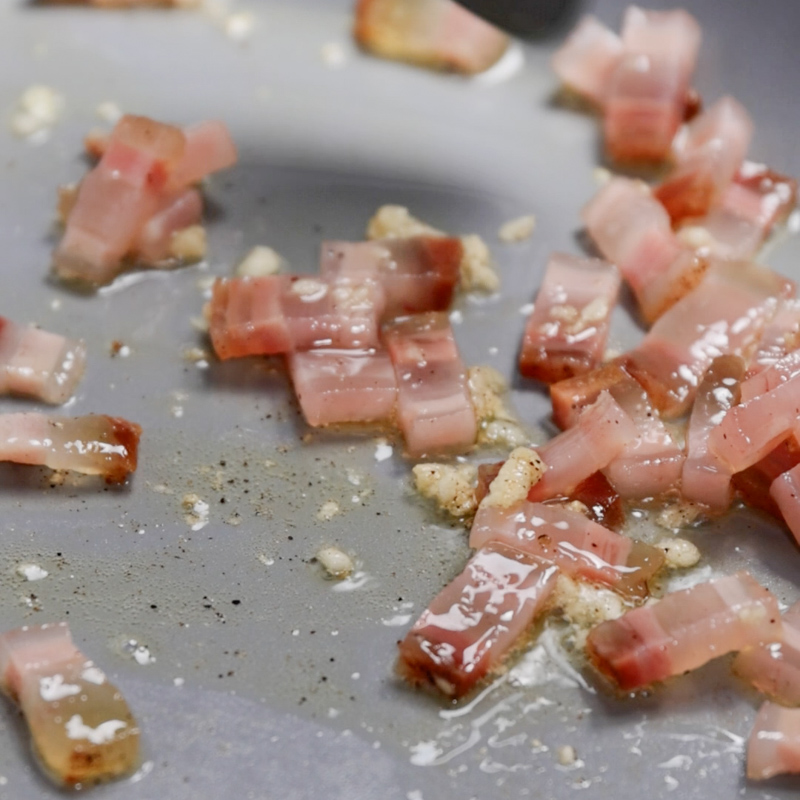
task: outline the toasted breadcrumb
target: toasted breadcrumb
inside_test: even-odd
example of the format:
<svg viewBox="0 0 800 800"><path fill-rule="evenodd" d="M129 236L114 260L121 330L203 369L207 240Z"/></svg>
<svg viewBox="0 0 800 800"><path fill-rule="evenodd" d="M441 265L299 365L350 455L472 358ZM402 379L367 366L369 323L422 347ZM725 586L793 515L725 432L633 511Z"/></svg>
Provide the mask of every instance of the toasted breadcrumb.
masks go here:
<svg viewBox="0 0 800 800"><path fill-rule="evenodd" d="M202 260L206 254L207 250L206 231L201 225L193 225L172 234L169 250L170 256L185 262L194 262Z"/></svg>
<svg viewBox="0 0 800 800"><path fill-rule="evenodd" d="M478 442L482 444L515 448L529 443L530 439L518 422L500 419L481 422L479 427Z"/></svg>
<svg viewBox="0 0 800 800"><path fill-rule="evenodd" d="M475 491L477 479L477 467L471 464L463 464L453 465L432 463L416 464L412 470L416 489L422 496L436 501L440 508L455 517L462 517L473 513L477 506Z"/></svg>
<svg viewBox="0 0 800 800"><path fill-rule="evenodd" d="M672 530L691 525L697 519L701 512L700 506L689 502L684 501L665 506L659 513L656 518L656 522L660 527Z"/></svg>
<svg viewBox="0 0 800 800"><path fill-rule="evenodd" d="M349 576L354 571L354 565L352 560L349 555L337 547L334 546L322 547L316 554L316 557L330 577L341 580Z"/></svg>
<svg viewBox="0 0 800 800"><path fill-rule="evenodd" d="M546 467L536 452L530 448L518 447L511 452L495 478L490 485L488 495L482 500L482 505L508 508L525 499L531 487L539 481L545 472Z"/></svg>
<svg viewBox="0 0 800 800"><path fill-rule="evenodd" d="M379 208L368 224L366 234L369 240L400 238L406 238L416 236L445 236L446 234L411 215L408 208L397 205L384 205Z"/></svg>
<svg viewBox="0 0 800 800"><path fill-rule="evenodd" d="M341 509L337 501L329 500L322 504L316 515L316 518L321 521L330 521L335 516L341 512Z"/></svg>
<svg viewBox="0 0 800 800"><path fill-rule="evenodd" d="M495 269L488 246L482 238L474 233L461 237L464 252L460 266L460 286L465 291L480 291L490 293L498 290L500 283L499 276Z"/></svg>
<svg viewBox="0 0 800 800"><path fill-rule="evenodd" d="M252 248L245 258L240 262L236 269L235 274L241 277L263 277L279 273L285 265L285 260L272 248L260 245Z"/></svg>
<svg viewBox="0 0 800 800"><path fill-rule="evenodd" d="M701 555L700 551L695 544L685 539L677 538L666 538L658 541L655 546L663 551L666 556L666 566L671 569L685 569L693 567L697 565L701 559Z"/></svg>
<svg viewBox="0 0 800 800"><path fill-rule="evenodd" d="M528 443L528 438L512 411L506 406L503 396L507 390L507 384L502 374L492 367L482 365L468 369L468 385L472 402L479 421L478 443L504 445L512 448Z"/></svg>
<svg viewBox="0 0 800 800"><path fill-rule="evenodd" d="M525 241L531 237L535 228L536 222L536 218L533 214L521 216L508 221L501 226L498 232L498 238L502 241L508 243L515 243Z"/></svg>
<svg viewBox="0 0 800 800"><path fill-rule="evenodd" d="M614 591L559 574L552 597L553 604L573 625L572 637L577 648L582 649L589 631L601 622L622 616L628 609L622 598Z"/></svg>
<svg viewBox="0 0 800 800"><path fill-rule="evenodd" d="M31 86L23 92L18 101L17 108L11 122L11 127L14 134L21 137L28 137L50 128L58 121L64 106L64 98L50 87L38 84Z"/></svg>

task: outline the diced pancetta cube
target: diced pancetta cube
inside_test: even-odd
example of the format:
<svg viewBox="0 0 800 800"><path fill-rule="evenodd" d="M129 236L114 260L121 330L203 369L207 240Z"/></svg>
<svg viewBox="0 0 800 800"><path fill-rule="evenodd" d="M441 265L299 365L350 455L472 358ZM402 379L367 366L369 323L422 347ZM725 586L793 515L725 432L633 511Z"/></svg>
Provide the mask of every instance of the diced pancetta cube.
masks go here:
<svg viewBox="0 0 800 800"><path fill-rule="evenodd" d="M289 370L297 397L304 416L309 425L320 426L342 423L387 420L393 416L397 397L397 385L394 371L388 352L381 350L354 350L323 349L292 353L288 358Z"/></svg>
<svg viewBox="0 0 800 800"><path fill-rule="evenodd" d="M782 641L751 647L741 651L734 660L733 667L735 673L750 683L757 689L783 705L800 706L800 603L796 603L782 615Z"/></svg>
<svg viewBox="0 0 800 800"><path fill-rule="evenodd" d="M570 496L572 490L591 475L607 466L637 435L636 425L607 392L602 392L594 403L582 412L576 424L536 449L548 469L542 478L529 492L528 499L535 502L562 496Z"/></svg>
<svg viewBox="0 0 800 800"><path fill-rule="evenodd" d="M551 256L535 300L534 309L526 324L519 362L520 373L528 377L551 383L589 371L601 362L608 336L610 315L617 301L620 285L620 274L613 265L598 259L584 259L560 253Z"/></svg>
<svg viewBox="0 0 800 800"><path fill-rule="evenodd" d="M800 463L800 441L798 441L798 428L796 427L788 438L783 441L753 466L733 475L732 482L737 491L748 504L765 512L780 520L782 519L781 511L769 491L776 479Z"/></svg>
<svg viewBox="0 0 800 800"><path fill-rule="evenodd" d="M781 705L768 701L760 707L747 745L747 778L751 780L765 780L777 775L800 773L800 708L787 708Z"/></svg>
<svg viewBox="0 0 800 800"><path fill-rule="evenodd" d="M362 47L381 57L404 61L431 68L469 73L481 72L496 62L507 49L509 38L496 28L451 0L359 0L356 7L355 38Z"/></svg>
<svg viewBox="0 0 800 800"><path fill-rule="evenodd" d="M323 278L342 278L375 280L381 283L386 295L386 315L391 317L433 311L442 311L449 308L459 275L459 268L463 253L461 239L451 237L417 236L417 237L358 242L325 241L321 248L320 270Z"/></svg>
<svg viewBox="0 0 800 800"><path fill-rule="evenodd" d="M70 470L89 475L101 475L110 483L121 483L136 469L141 427L120 418L98 415L71 418L65 417L52 417L37 413L13 413L0 415L0 460L24 464L45 466L55 470Z"/></svg>
<svg viewBox="0 0 800 800"><path fill-rule="evenodd" d="M746 647L781 640L781 621L776 598L746 572L742 572L667 595L656 603L631 610L620 618L602 623L590 632L587 641L587 653L598 670L612 680L624 691L641 688L700 667L712 659Z"/></svg>
<svg viewBox="0 0 800 800"><path fill-rule="evenodd" d="M552 63L553 70L565 86L598 107L603 107L611 76L623 55L623 46L620 37L592 15L585 15L553 56Z"/></svg>
<svg viewBox="0 0 800 800"><path fill-rule="evenodd" d="M670 219L664 208L655 198L647 185L640 181L617 177L607 182L583 210L582 217L589 234L605 258L617 265L634 292L643 317L648 322L655 320L696 285L701 279L707 263L688 247L679 241L672 229Z"/></svg>
<svg viewBox="0 0 800 800"><path fill-rule="evenodd" d="M182 156L171 173L167 189L174 192L180 192L199 182L212 173L231 167L237 162L238 156L237 150L227 126L222 122L215 119L194 124L184 128L185 148Z"/></svg>
<svg viewBox="0 0 800 800"><path fill-rule="evenodd" d="M165 196L159 208L153 216L144 223L132 246L131 257L144 264L155 265L174 259L172 247L173 238L176 233L202 221L203 205L202 196L198 190L189 188L176 195Z"/></svg>
<svg viewBox="0 0 800 800"><path fill-rule="evenodd" d="M431 685L448 697L462 697L502 664L511 651L522 642L537 617L543 610L554 587L558 570L519 550L500 543L491 543L477 552L460 575L439 593L399 645L398 671L409 681L418 685Z"/></svg>
<svg viewBox="0 0 800 800"><path fill-rule="evenodd" d="M683 414L691 405L701 378L714 358L720 355L731 354L744 356L750 353L758 340L765 325L774 314L780 298L788 296L793 290L792 284L769 270L750 263L734 262L715 262L706 272L700 284L659 318L639 346L625 355L622 360L627 371L645 387L662 416L673 417Z"/></svg>
<svg viewBox="0 0 800 800"><path fill-rule="evenodd" d="M477 420L468 389L467 374L458 352L454 336L447 315L441 312L431 312L398 319L384 327L384 339L394 367L398 390L398 423L403 433L409 454L416 455L467 449L474 444L477 434Z"/></svg>
<svg viewBox="0 0 800 800"><path fill-rule="evenodd" d="M139 761L139 730L130 709L118 689L108 681L105 675L74 646L66 623L19 628L0 635L0 686L20 707L32 737L34 751L49 778L66 787L72 788L90 786L98 782L122 777L135 769Z"/></svg>
<svg viewBox="0 0 800 800"><path fill-rule="evenodd" d="M800 466L795 466L776 478L770 488L770 494L777 505L780 513L796 540L800 543Z"/></svg>
<svg viewBox="0 0 800 800"><path fill-rule="evenodd" d="M687 455L682 474L682 495L687 500L705 505L717 510L727 510L732 500L731 471L728 465L709 449L708 440L710 431L721 423L726 413L739 402L741 393L740 387L745 367L744 362L739 356L719 356L714 360L700 383L691 414L687 434Z"/></svg>
<svg viewBox="0 0 800 800"><path fill-rule="evenodd" d="M483 504L479 507L472 526L469 543L474 548L484 547L493 542L502 542L556 566L567 575L611 586L625 593L641 596L648 594L647 582L664 564L664 555L658 549L633 540L606 528L583 515L557 504L532 503L524 501L510 508L500 508Z"/></svg>
<svg viewBox="0 0 800 800"><path fill-rule="evenodd" d="M72 396L84 373L86 361L86 349L83 342L68 339L57 334L19 325L4 317L0 317L0 395L8 393L29 396L54 404L62 404Z"/></svg>
<svg viewBox="0 0 800 800"><path fill-rule="evenodd" d="M800 300L792 298L781 302L775 315L766 326L748 367L747 374L748 381L755 375L781 362L791 353L798 350L800 346ZM745 400L774 386L767 386L773 378L769 378L761 391L757 390L755 383L750 386L751 393L746 391ZM795 368L791 368L787 371L781 370L785 377L790 377ZM800 360L797 361L797 370L800 370Z"/></svg>
<svg viewBox="0 0 800 800"><path fill-rule="evenodd" d="M615 161L660 161L669 157L673 139L683 119L686 97L700 44L701 32L696 20L684 10L662 11L648 11L631 5L626 12L622 29L623 57L612 72L606 97L604 127L607 154Z"/></svg>
<svg viewBox="0 0 800 800"><path fill-rule="evenodd" d="M145 118L125 115L114 128L107 149L97 165L81 182L75 204L67 220L64 236L54 254L54 267L59 277L97 284L106 283L114 277L121 267L123 258L129 253L141 228L158 210L171 171L184 155L185 137L180 129Z"/></svg>
<svg viewBox="0 0 800 800"><path fill-rule="evenodd" d="M631 376L627 373L618 361L612 361L588 373L558 382L550 386L550 392L554 423L564 431L576 424L580 415L585 408L595 402L602 391L609 390L619 383L629 380Z"/></svg>
<svg viewBox="0 0 800 800"><path fill-rule="evenodd" d="M654 196L665 206L674 224L691 217L704 217L713 206L718 204L743 162L753 134L753 122L745 108L733 98L725 96L690 122L684 136L679 137L680 145L676 153L676 166L666 180L655 189Z"/></svg>
<svg viewBox="0 0 800 800"><path fill-rule="evenodd" d="M209 313L209 331L215 351L220 359L253 355L270 355L324 347L358 349L378 347L379 321L383 313L384 297L382 288L376 282L346 278L328 281L313 276L270 275L261 277L241 277L217 280L213 287Z"/></svg>

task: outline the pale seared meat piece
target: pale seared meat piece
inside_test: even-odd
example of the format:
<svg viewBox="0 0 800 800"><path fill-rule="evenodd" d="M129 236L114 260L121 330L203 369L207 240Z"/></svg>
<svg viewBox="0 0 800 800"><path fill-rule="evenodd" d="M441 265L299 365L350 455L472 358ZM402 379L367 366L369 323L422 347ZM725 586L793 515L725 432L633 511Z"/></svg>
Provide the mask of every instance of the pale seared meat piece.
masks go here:
<svg viewBox="0 0 800 800"><path fill-rule="evenodd" d="M747 746L747 778L751 780L765 780L778 775L800 773L800 708L787 708L781 705L767 701L761 707L757 715Z"/></svg>
<svg viewBox="0 0 800 800"><path fill-rule="evenodd" d="M743 162L752 138L754 127L752 119L745 108L732 97L726 96L689 122L684 135L678 137L680 145L676 150L676 167L654 191L654 195L667 210L674 225L687 218L704 217L713 206L718 205Z"/></svg>
<svg viewBox="0 0 800 800"><path fill-rule="evenodd" d="M19 325L4 317L0 317L0 395L8 393L33 397L52 404L62 404L72 397L78 384L83 376L86 364L86 349L83 342L67 339L62 336L35 328Z"/></svg>
<svg viewBox="0 0 800 800"><path fill-rule="evenodd" d="M32 413L0 414L0 460L23 464L44 466L54 470L69 470L88 475L102 475L108 483L122 483L136 468L141 427L121 418L98 415L71 418Z"/></svg>
<svg viewBox="0 0 800 800"><path fill-rule="evenodd" d="M776 478L770 486L770 495L777 505L781 515L798 543L800 543L800 466L796 465ZM794 434L796 440L798 428L795 427Z"/></svg>
<svg viewBox="0 0 800 800"><path fill-rule="evenodd" d="M700 27L694 18L684 10L652 11L630 6L625 13L621 36L624 54L611 75L605 100L604 128L606 151L612 160L623 162L643 161L656 162L666 160L670 155L672 142L684 117L685 103L701 40Z"/></svg>
<svg viewBox="0 0 800 800"><path fill-rule="evenodd" d="M790 298L780 303L776 314L766 326L748 366L746 375L748 386L744 391L746 399L774 387L774 377L766 376L766 381L760 388L757 382L749 382L755 375L781 363L785 364L785 369L778 368L785 377L790 377L795 368L790 366L786 357L797 351L800 346L800 299ZM798 357L796 370L800 370L800 357Z"/></svg>
<svg viewBox="0 0 800 800"><path fill-rule="evenodd" d="M384 326L384 340L393 364L398 386L398 423L403 433L408 453L416 455L463 451L469 449L475 442L477 434L477 419L468 388L467 373L460 356L447 314L442 312L430 312L398 319Z"/></svg>
<svg viewBox="0 0 800 800"><path fill-rule="evenodd" d="M482 548L471 558L464 571L439 593L413 626L399 646L398 672L414 685L430 685L449 698L462 697L498 668L513 649L525 643L525 638L537 618L544 610L555 584L559 569L506 544L492 543Z"/></svg>
<svg viewBox="0 0 800 800"><path fill-rule="evenodd" d="M551 383L592 370L601 363L607 340L611 314L617 302L621 280L616 266L602 260L581 258L561 253L554 253L550 258L534 304L534 309L527 321L519 361L519 369L524 376Z"/></svg>
<svg viewBox="0 0 800 800"><path fill-rule="evenodd" d="M75 647L66 622L19 628L0 635L0 686L20 707L32 737L34 752L48 778L67 788L87 787L99 782L120 778L134 771L140 762L139 730L130 709L118 689L108 681L105 675Z"/></svg>
<svg viewBox="0 0 800 800"><path fill-rule="evenodd" d="M484 71L498 61L508 47L509 39L503 32L451 0L358 0L355 15L354 37L361 46L374 54L385 58L409 62L421 66L470 74Z"/></svg>
<svg viewBox="0 0 800 800"><path fill-rule="evenodd" d="M523 502L509 508L501 508L482 504L475 516L469 539L470 548L482 548L493 542L503 542L557 566L563 573L573 577L607 585L625 594L641 597L648 594L647 582L664 565L664 555L662 551L610 530L583 515L557 504Z"/></svg>
<svg viewBox="0 0 800 800"><path fill-rule="evenodd" d="M414 237L358 242L326 241L321 245L320 274L325 278L332 279L343 277L378 281L383 286L386 296L385 314L389 317L433 311L442 311L449 308L459 277L459 271L464 249L460 239L446 236L416 236Z"/></svg>
<svg viewBox="0 0 800 800"><path fill-rule="evenodd" d="M682 473L681 493L686 500L708 506L718 511L727 510L733 499L733 489L731 483L732 472L727 463L709 450L708 438L711 430L720 424L728 411L739 403L741 396L741 383L745 368L744 360L737 356L729 355L719 357L714 360L701 381L691 412L687 434L687 454Z"/></svg>
<svg viewBox="0 0 800 800"><path fill-rule="evenodd" d="M735 673L775 701L788 706L800 706L800 601L782 615L783 641L769 644L764 644L745 649L738 654L733 663L733 669Z"/></svg>
<svg viewBox="0 0 800 800"><path fill-rule="evenodd" d="M202 222L203 206L202 196L196 188L188 188L175 195L165 197L159 209L142 227L132 246L131 255L138 263L156 266L174 258L172 247L174 235L180 231Z"/></svg>
<svg viewBox="0 0 800 800"><path fill-rule="evenodd" d="M780 615L776 598L745 571L667 595L658 602L628 611L620 618L602 623L590 632L587 641L587 653L596 668L624 691L639 689L698 668L714 658L755 645L780 641L782 635Z"/></svg>
<svg viewBox="0 0 800 800"><path fill-rule="evenodd" d="M394 370L387 351L373 349L363 350L321 349L294 353L288 356L289 371L302 412L308 424L316 427L340 423L391 420L395 412L397 397L397 385Z"/></svg>

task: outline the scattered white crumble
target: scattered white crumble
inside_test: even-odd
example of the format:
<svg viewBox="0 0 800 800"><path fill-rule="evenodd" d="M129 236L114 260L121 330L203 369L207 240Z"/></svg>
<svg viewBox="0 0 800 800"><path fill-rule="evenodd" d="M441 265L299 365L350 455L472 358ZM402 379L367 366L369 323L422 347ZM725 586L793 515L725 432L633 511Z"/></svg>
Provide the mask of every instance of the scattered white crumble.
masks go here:
<svg viewBox="0 0 800 800"><path fill-rule="evenodd" d="M685 539L679 538L670 539L666 538L658 541L655 546L663 551L666 556L666 566L671 569L685 569L693 567L697 565L701 559L701 555L700 551L695 544Z"/></svg>
<svg viewBox="0 0 800 800"><path fill-rule="evenodd" d="M393 451L393 447L385 441L381 440L376 443L376 447L374 457L376 461L381 462L391 458Z"/></svg>
<svg viewBox="0 0 800 800"><path fill-rule="evenodd" d="M329 42L322 46L320 50L320 55L322 62L327 68L334 69L343 67L347 61L347 52L343 44L339 42Z"/></svg>
<svg viewBox="0 0 800 800"><path fill-rule="evenodd" d="M173 684L174 686L179 688L183 686L185 682L185 679L181 677L177 677L173 679Z"/></svg>
<svg viewBox="0 0 800 800"><path fill-rule="evenodd" d="M475 233L461 237L463 252L460 268L460 286L465 291L479 291L489 293L497 291L500 284L499 276L495 269L489 248L483 239Z"/></svg>
<svg viewBox="0 0 800 800"><path fill-rule="evenodd" d="M445 236L443 232L412 216L408 208L397 205L385 205L380 207L370 220L368 224L366 234L368 239L406 238L414 236Z"/></svg>
<svg viewBox="0 0 800 800"><path fill-rule="evenodd" d="M252 248L245 258L240 262L235 271L236 275L242 277L263 277L279 273L285 266L286 262L275 250L267 246L259 245Z"/></svg>
<svg viewBox="0 0 800 800"><path fill-rule="evenodd" d="M628 609L619 594L611 590L573 579L561 573L558 577L553 595L553 603L574 625L587 631L604 621L618 618Z"/></svg>
<svg viewBox="0 0 800 800"><path fill-rule="evenodd" d="M436 501L440 508L453 516L460 517L473 513L477 506L475 494L475 486L477 479L477 466L470 464L459 464L455 465L431 463L416 464L412 470L416 489L422 496Z"/></svg>
<svg viewBox="0 0 800 800"><path fill-rule="evenodd" d="M184 414L184 407L180 405L175 405L171 407L171 413L173 417L178 418L182 418Z"/></svg>
<svg viewBox="0 0 800 800"><path fill-rule="evenodd" d="M577 760L577 755L573 746L569 745L559 746L557 750L557 758L559 765L566 767L569 766L573 766Z"/></svg>
<svg viewBox="0 0 800 800"><path fill-rule="evenodd" d="M677 529L691 525L701 515L701 509L698 505L688 502L679 502L664 507L659 513L656 518L656 522L660 527L671 530Z"/></svg>
<svg viewBox="0 0 800 800"><path fill-rule="evenodd" d="M274 558L270 557L264 553L260 553L257 557L260 563L261 563L265 566L272 566L275 562Z"/></svg>
<svg viewBox="0 0 800 800"><path fill-rule="evenodd" d="M209 505L196 494L192 493L187 493L182 500L182 506L184 510L184 519L193 531L198 531L205 527L209 521Z"/></svg>
<svg viewBox="0 0 800 800"><path fill-rule="evenodd" d="M37 581L46 578L49 574L47 570L36 564L30 563L24 563L17 566L16 571L18 575L28 581Z"/></svg>
<svg viewBox="0 0 800 800"><path fill-rule="evenodd" d="M488 444L504 445L512 448L528 443L528 439L515 416L506 406L502 396L508 391L506 381L499 371L489 366L479 366L468 369L468 385L472 402L479 421L478 442Z"/></svg>
<svg viewBox="0 0 800 800"><path fill-rule="evenodd" d="M351 575L355 567L353 561L349 555L337 547L334 546L322 547L316 554L316 557L330 577L341 580Z"/></svg>
<svg viewBox="0 0 800 800"><path fill-rule="evenodd" d="M173 233L170 241L169 250L170 257L186 262L196 262L204 259L207 251L207 240L205 228L201 225L193 225Z"/></svg>
<svg viewBox="0 0 800 800"><path fill-rule="evenodd" d="M232 40L241 43L250 38L254 30L256 22L255 17L251 12L235 12L226 18L224 25L225 33Z"/></svg>
<svg viewBox="0 0 800 800"><path fill-rule="evenodd" d="M41 84L31 86L22 93L17 103L17 109L12 118L11 127L14 134L21 137L30 137L50 129L58 120L63 110L64 104L64 98L52 88Z"/></svg>
<svg viewBox="0 0 800 800"><path fill-rule="evenodd" d="M536 217L532 214L528 214L508 221L501 226L498 232L498 236L500 240L506 243L516 243L524 241L530 238L534 231L536 224Z"/></svg>
<svg viewBox="0 0 800 800"><path fill-rule="evenodd" d="M545 473L546 467L538 455L534 450L524 447L518 447L511 452L501 468L498 474L491 484L487 496L482 500L482 505L504 508L508 508L526 498L531 487L537 483Z"/></svg>
<svg viewBox="0 0 800 800"><path fill-rule="evenodd" d="M114 101L107 101L99 103L95 110L96 115L102 120L110 124L114 124L120 120L123 115L121 108Z"/></svg>
<svg viewBox="0 0 800 800"><path fill-rule="evenodd" d="M147 646L140 643L134 639L130 639L123 645L123 649L135 662L141 666L146 666L155 663L156 659Z"/></svg>
<svg viewBox="0 0 800 800"><path fill-rule="evenodd" d="M529 316L533 312L535 307L534 303L527 303L519 308L519 313L525 316Z"/></svg>
<svg viewBox="0 0 800 800"><path fill-rule="evenodd" d="M497 419L481 422L478 437L479 443L508 447L518 447L529 443L530 439L518 423L510 420Z"/></svg>
<svg viewBox="0 0 800 800"><path fill-rule="evenodd" d="M341 509L338 502L331 500L324 502L315 516L318 520L325 521L330 521L335 516L341 512Z"/></svg>

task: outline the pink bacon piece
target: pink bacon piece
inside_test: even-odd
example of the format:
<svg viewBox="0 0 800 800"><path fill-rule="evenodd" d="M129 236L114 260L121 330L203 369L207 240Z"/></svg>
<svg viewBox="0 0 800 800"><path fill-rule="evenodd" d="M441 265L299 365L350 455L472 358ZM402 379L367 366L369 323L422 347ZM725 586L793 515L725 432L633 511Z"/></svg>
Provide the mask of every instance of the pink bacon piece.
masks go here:
<svg viewBox="0 0 800 800"><path fill-rule="evenodd" d="M170 172L183 157L186 139L180 129L145 118L126 115L116 125L100 162L81 182L75 204L67 220L64 237L55 252L54 267L59 277L99 284L106 283L114 277L121 267L122 260L130 251L138 234L145 222L157 212Z"/></svg>
<svg viewBox="0 0 800 800"><path fill-rule="evenodd" d="M686 412L692 403L701 378L715 357L727 354L746 356L752 351L766 324L775 313L779 300L793 293L794 287L790 282L767 269L750 263L732 262L716 262L708 269L699 285L677 303L656 322L639 345L623 357L624 365L628 372L644 386L656 406L664 417L676 417Z"/></svg>
<svg viewBox="0 0 800 800"><path fill-rule="evenodd" d="M158 211L144 224L132 246L132 257L143 264L152 265L159 265L173 258L171 248L174 234L191 226L202 222L203 202L200 192L192 188L183 191L179 194L165 197Z"/></svg>
<svg viewBox="0 0 800 800"><path fill-rule="evenodd" d="M701 39L700 29L695 19L685 11L647 11L632 5L626 12L622 29L623 57L612 73L606 97L604 127L607 154L615 161L660 161L669 157L673 139L683 119L686 98Z"/></svg>
<svg viewBox="0 0 800 800"><path fill-rule="evenodd" d="M770 486L770 495L777 505L781 515L798 543L800 543L800 466L794 466L786 472L778 476Z"/></svg>
<svg viewBox="0 0 800 800"><path fill-rule="evenodd" d="M552 63L553 70L565 86L601 109L604 104L611 76L623 55L622 39L592 15L587 15L582 18L561 47L553 56Z"/></svg>
<svg viewBox="0 0 800 800"><path fill-rule="evenodd" d="M74 418L51 416L36 413L0 414L0 460L23 464L44 466L56 470L70 470L89 475L101 475L110 483L121 483L136 469L141 426L123 419L101 415L92 415Z"/></svg>
<svg viewBox="0 0 800 800"><path fill-rule="evenodd" d="M482 548L493 542L502 542L556 566L567 575L610 586L624 593L640 597L648 594L647 582L664 564L664 554L660 550L611 531L583 515L555 504L523 502L508 509L486 505L479 507L473 522L469 543L471 548Z"/></svg>
<svg viewBox="0 0 800 800"><path fill-rule="evenodd" d="M591 370L601 362L608 336L610 315L617 301L620 285L620 274L613 265L598 259L584 259L556 252L550 258L536 298L534 309L526 324L519 362L520 373L528 377L551 383Z"/></svg>
<svg viewBox="0 0 800 800"><path fill-rule="evenodd" d="M594 403L583 411L575 425L536 449L540 457L548 468L544 475L529 491L528 500L536 502L559 496L569 496L572 490L590 476L606 467L637 435L636 425L620 407L608 392L602 392Z"/></svg>
<svg viewBox="0 0 800 800"><path fill-rule="evenodd" d="M362 47L381 57L404 61L436 69L451 70L470 74L483 71L499 60L509 44L509 38L499 30L451 0L357 0L354 36Z"/></svg>
<svg viewBox="0 0 800 800"><path fill-rule="evenodd" d="M705 216L713 205L717 205L742 164L753 135L753 122L745 108L733 98L726 96L691 121L676 153L677 166L666 180L655 189L654 195L666 208L674 224L688 218Z"/></svg>
<svg viewBox="0 0 800 800"><path fill-rule="evenodd" d="M326 349L292 353L288 358L289 369L296 394L306 421L314 427L342 423L387 420L393 416L397 397L397 385L393 367L387 352L380 350L342 350Z"/></svg>
<svg viewBox="0 0 800 800"><path fill-rule="evenodd" d="M463 247L459 239L451 237L420 236L411 238L358 242L325 241L321 247L320 270L323 277L328 279L345 278L374 280L381 283L386 293L386 315L391 317L433 311L442 311L449 308L458 279Z"/></svg>
<svg viewBox="0 0 800 800"><path fill-rule="evenodd" d="M460 575L439 593L399 645L398 671L413 684L434 686L447 697L461 697L470 691L484 678L499 667L512 649L519 644L545 606L554 587L558 570L519 550L500 543L491 543L477 552Z"/></svg>
<svg viewBox="0 0 800 800"><path fill-rule="evenodd" d="M733 663L733 669L736 674L753 685L758 690L784 705L800 706L800 603L796 603L782 615L782 641L769 644L764 644L742 650L736 657Z"/></svg>
<svg viewBox="0 0 800 800"><path fill-rule="evenodd" d="M776 314L766 326L748 367L747 374L748 380L758 374L780 363L791 353L800 347L800 300L792 298L780 303ZM765 384L763 389L757 390L755 381L750 387L753 392L744 398L746 399L774 387Z"/></svg>
<svg viewBox="0 0 800 800"><path fill-rule="evenodd" d="M378 347L379 322L384 306L384 292L377 283L344 278L329 282L312 276L275 275L255 278L247 277L215 280L209 312L209 331L215 351L220 359L256 355L271 355L324 347L351 349Z"/></svg>
<svg viewBox="0 0 800 800"><path fill-rule="evenodd" d="M612 680L624 691L638 689L697 668L715 658L746 647L781 640L780 616L776 598L743 570L736 574L667 595L657 603L632 610L615 620L603 622L590 632L587 641L587 653L598 670Z"/></svg>
<svg viewBox="0 0 800 800"><path fill-rule="evenodd" d="M734 486L746 503L767 513L779 520L783 519L781 511L770 493L770 489L777 478L800 463L800 443L797 438L798 432L796 427L790 436L779 444L763 458L751 467L733 475L732 481Z"/></svg>
<svg viewBox="0 0 800 800"><path fill-rule="evenodd" d="M84 373L86 362L86 349L83 342L70 339L32 327L21 326L4 317L0 317L0 395L6 393L30 396L52 404L62 404L72 396Z"/></svg>
<svg viewBox="0 0 800 800"><path fill-rule="evenodd" d="M789 708L767 701L761 707L757 715L747 746L747 778L751 780L765 780L781 774L800 774L800 708Z"/></svg>
<svg viewBox="0 0 800 800"><path fill-rule="evenodd" d="M399 424L404 436L408 452L412 455L463 450L473 446L477 433L477 421L469 393L466 374L447 315L441 312L432 312L398 319L384 326L384 339L393 364L398 388L397 408Z"/></svg>
<svg viewBox="0 0 800 800"><path fill-rule="evenodd" d="M679 241L672 229L668 214L643 182L624 178L612 178L583 209L582 217L589 234L605 258L617 265L636 296L642 315L647 322L653 322L700 282L707 263L693 251Z"/></svg>
<svg viewBox="0 0 800 800"><path fill-rule="evenodd" d="M211 174L231 167L237 162L238 156L237 150L227 126L223 122L216 120L210 120L184 127L185 145L182 157L175 166L169 178L167 189L173 192L180 192L199 182Z"/></svg>
<svg viewBox="0 0 800 800"><path fill-rule="evenodd" d="M139 762L139 731L131 711L117 688L108 682L105 675L75 647L66 623L19 628L0 635L0 687L19 704L33 738L33 748L48 777L66 787L75 788L121 777L133 771Z"/></svg>
<svg viewBox="0 0 800 800"><path fill-rule="evenodd" d="M720 356L713 361L700 384L691 414L687 434L687 456L683 467L681 493L686 500L705 505L717 510L724 510L728 508L733 498L730 467L709 449L708 439L711 431L722 422L729 410L740 402L741 390L741 381L744 374L744 362L739 356Z"/></svg>

